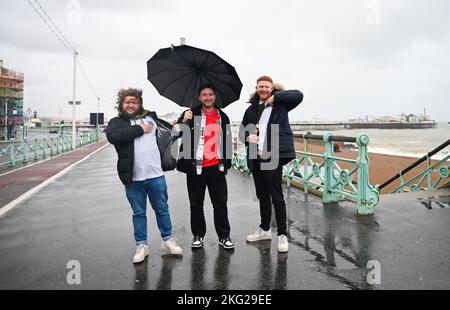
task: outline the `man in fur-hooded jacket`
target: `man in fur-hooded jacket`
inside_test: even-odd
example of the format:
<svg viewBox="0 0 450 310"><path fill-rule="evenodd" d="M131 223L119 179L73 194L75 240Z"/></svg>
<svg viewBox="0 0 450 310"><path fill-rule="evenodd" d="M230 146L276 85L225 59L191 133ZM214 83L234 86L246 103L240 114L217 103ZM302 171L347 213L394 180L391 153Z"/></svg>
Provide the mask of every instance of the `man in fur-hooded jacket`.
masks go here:
<svg viewBox="0 0 450 310"><path fill-rule="evenodd" d="M303 94L297 90L285 90L279 85L275 85L270 77L262 76L257 79L256 91L250 99L250 105L245 112L240 129L239 138L248 146L247 155L248 165L252 173L255 185L257 197L260 204L260 214L261 220L259 228L256 232L247 236L247 241L252 242L271 239L271 231L270 227L273 202L277 224L278 246L278 252L288 252L286 206L282 190L282 166L295 158L295 152L293 140L293 134L289 124L288 112L297 107L303 101Z"/></svg>

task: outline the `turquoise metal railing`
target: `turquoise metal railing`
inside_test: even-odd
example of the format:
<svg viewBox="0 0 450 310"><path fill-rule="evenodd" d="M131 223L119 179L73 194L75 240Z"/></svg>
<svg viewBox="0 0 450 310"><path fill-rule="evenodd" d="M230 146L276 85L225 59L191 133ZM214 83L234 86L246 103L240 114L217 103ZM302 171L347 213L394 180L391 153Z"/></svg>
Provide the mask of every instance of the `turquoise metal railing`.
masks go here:
<svg viewBox="0 0 450 310"><path fill-rule="evenodd" d="M448 140L406 168L401 171L397 174L377 187L380 190L398 179L400 180L400 184L391 193L416 192L424 189L429 190L435 190L443 188L450 184L450 154L435 163L432 163L432 157L439 152L450 145L450 138ZM405 182L405 174L421 164L422 162L426 162L426 167L424 170Z"/></svg>
<svg viewBox="0 0 450 310"><path fill-rule="evenodd" d="M357 214L364 215L373 214L375 206L379 203L379 191L369 183L369 161L367 151L367 146L369 142L369 138L366 134L362 134L355 138L336 136L329 134L322 136L308 134L299 136L303 139L304 148L303 151L297 151L298 158L283 166L283 174L289 187L294 180L303 186L305 193L308 193L309 188L322 189L323 202L326 203L338 202L345 199L355 202L357 209ZM356 160L334 156L335 142L353 142L358 144L358 155ZM250 172L247 166L246 159L246 150L244 145L235 139L234 147L233 166L244 173L249 174ZM319 139L324 141L325 147L325 154L320 154L312 153L308 152L308 144L311 139ZM355 165L350 170L341 168L337 162L343 162ZM357 179L357 182L353 180L355 175ZM316 162L312 161L315 157Z"/></svg>
<svg viewBox="0 0 450 310"><path fill-rule="evenodd" d="M72 136L58 136L56 137L48 137L29 139L25 138L21 140L12 139L0 144L0 165L7 165L10 167L14 167L18 162L27 163L31 161L35 161L63 153L72 150ZM97 141L97 137L95 133L82 133L77 135L76 140L76 148L78 148Z"/></svg>
<svg viewBox="0 0 450 310"><path fill-rule="evenodd" d="M245 144L241 143L238 139L236 135L232 138L234 139L233 144L233 149L232 166L237 170L246 175L250 175L251 174L250 170L247 165L247 161L246 148Z"/></svg>

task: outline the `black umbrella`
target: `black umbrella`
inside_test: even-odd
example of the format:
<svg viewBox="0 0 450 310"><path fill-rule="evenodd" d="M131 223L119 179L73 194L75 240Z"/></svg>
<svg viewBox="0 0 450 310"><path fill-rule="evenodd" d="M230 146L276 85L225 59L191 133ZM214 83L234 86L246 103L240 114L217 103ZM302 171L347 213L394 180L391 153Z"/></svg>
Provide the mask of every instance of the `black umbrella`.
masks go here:
<svg viewBox="0 0 450 310"><path fill-rule="evenodd" d="M193 107L199 105L198 96L198 90L201 85L206 84L212 84L216 90L216 106L223 108L235 101L239 99L240 93L242 88L242 84L233 66L229 64L213 52L186 45L182 45L169 48L160 49L147 63L148 75L148 79L155 87L160 94L165 97L184 107Z"/></svg>

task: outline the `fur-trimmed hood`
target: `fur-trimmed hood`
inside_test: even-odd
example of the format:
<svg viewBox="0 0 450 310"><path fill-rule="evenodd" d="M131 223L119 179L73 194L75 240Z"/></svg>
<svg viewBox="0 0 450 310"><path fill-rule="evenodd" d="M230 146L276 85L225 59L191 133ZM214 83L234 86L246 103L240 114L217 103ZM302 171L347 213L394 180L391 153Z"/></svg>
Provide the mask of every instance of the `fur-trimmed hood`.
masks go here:
<svg viewBox="0 0 450 310"><path fill-rule="evenodd" d="M258 105L260 101L260 99L258 94L255 90L250 96L248 103L252 104L253 105ZM282 84L278 83L273 83L274 91L273 89L272 95L276 92L285 90L285 88Z"/></svg>

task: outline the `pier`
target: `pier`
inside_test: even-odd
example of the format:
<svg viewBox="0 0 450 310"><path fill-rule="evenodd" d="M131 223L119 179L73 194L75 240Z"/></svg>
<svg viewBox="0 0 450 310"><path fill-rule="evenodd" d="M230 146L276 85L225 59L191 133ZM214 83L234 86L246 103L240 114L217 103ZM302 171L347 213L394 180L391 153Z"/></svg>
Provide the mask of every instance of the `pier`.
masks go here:
<svg viewBox="0 0 450 310"><path fill-rule="evenodd" d="M365 122L361 123L345 122L291 122L291 127L294 133L295 134L299 132L310 131L335 131L347 129L422 129L437 128L437 122L421 122L417 123L399 122Z"/></svg>

